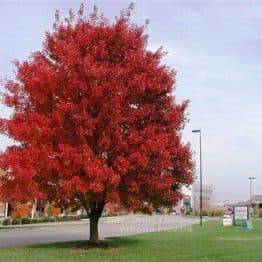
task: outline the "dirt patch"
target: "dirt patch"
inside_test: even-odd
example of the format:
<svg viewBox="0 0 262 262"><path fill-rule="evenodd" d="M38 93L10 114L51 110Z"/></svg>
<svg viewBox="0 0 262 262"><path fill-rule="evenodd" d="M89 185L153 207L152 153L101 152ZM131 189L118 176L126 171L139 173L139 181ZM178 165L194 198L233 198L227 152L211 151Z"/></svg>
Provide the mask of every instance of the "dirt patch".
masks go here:
<svg viewBox="0 0 262 262"><path fill-rule="evenodd" d="M69 251L75 253L84 253L89 252L95 249L93 248L70 248ZM111 253L120 251L122 249L119 247L114 247L110 248L105 248L101 249L101 251L106 252L107 252Z"/></svg>
<svg viewBox="0 0 262 262"><path fill-rule="evenodd" d="M104 252L115 252L121 250L121 247L115 246L116 245L112 245L106 241L100 241L102 242L94 243L86 242L82 242L78 243L73 246L67 248L72 252L78 252L82 253L94 250L94 249L98 249Z"/></svg>

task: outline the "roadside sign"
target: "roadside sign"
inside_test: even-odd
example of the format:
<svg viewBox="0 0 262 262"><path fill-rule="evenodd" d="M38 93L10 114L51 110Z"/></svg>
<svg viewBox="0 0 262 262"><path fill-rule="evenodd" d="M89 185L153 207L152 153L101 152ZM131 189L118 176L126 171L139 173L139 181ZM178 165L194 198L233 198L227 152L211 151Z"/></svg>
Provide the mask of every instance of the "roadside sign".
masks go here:
<svg viewBox="0 0 262 262"><path fill-rule="evenodd" d="M248 215L248 208L247 206L237 207L238 206L234 207L234 220L248 220L249 216Z"/></svg>
<svg viewBox="0 0 262 262"><path fill-rule="evenodd" d="M226 211L226 215L232 216L233 215L233 211L234 212L232 207L229 207Z"/></svg>
<svg viewBox="0 0 262 262"><path fill-rule="evenodd" d="M225 227L232 226L233 222L233 220L231 216L226 215L225 217L224 215L223 222L223 226Z"/></svg>

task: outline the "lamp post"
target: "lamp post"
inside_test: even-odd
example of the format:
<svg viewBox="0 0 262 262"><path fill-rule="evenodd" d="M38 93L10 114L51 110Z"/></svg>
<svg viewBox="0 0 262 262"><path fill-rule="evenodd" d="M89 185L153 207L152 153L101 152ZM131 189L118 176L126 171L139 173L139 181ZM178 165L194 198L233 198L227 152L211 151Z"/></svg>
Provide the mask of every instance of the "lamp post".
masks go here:
<svg viewBox="0 0 262 262"><path fill-rule="evenodd" d="M199 139L200 155L200 226L202 226L203 222L202 214L203 198L203 192L202 175L202 148L201 133L201 129L196 129L198 130L193 130L192 133L199 133Z"/></svg>
<svg viewBox="0 0 262 262"><path fill-rule="evenodd" d="M252 191L252 180L255 180L255 177L249 177L248 180L249 178L250 186L250 199L252 202L252 194L253 196Z"/></svg>

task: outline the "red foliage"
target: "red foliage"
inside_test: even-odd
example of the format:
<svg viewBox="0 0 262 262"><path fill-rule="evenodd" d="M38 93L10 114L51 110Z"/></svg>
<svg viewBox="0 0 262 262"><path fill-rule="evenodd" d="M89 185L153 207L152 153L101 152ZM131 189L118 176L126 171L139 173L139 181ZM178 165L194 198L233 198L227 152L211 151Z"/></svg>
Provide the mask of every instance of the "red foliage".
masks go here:
<svg viewBox="0 0 262 262"><path fill-rule="evenodd" d="M122 211L122 212L126 211L117 203L111 203L109 202L105 205L104 210L104 211L110 214L118 213Z"/></svg>
<svg viewBox="0 0 262 262"><path fill-rule="evenodd" d="M0 166L5 172L0 181L0 195L3 200L25 202L36 198L45 199L63 205L81 205L88 207L90 203L101 203L102 207L107 202L120 203L126 208L138 210L142 208L145 202L156 207L162 205L173 205L181 196L178 190L180 185L189 184L193 181L193 167L190 146L181 142L181 132L186 122L185 113L188 101L178 104L173 96L175 81L175 72L160 62L163 55L161 48L155 52L147 50L147 38L144 33L144 28L130 22L130 8L113 23L109 22L94 11L87 20L80 15L75 21L72 15L67 23L57 23L53 32L47 34L43 50L34 54L30 60L16 63L17 72L16 80L5 83L6 90L2 102L15 110L11 119L0 119L1 132L19 142L2 153L0 159Z"/></svg>
<svg viewBox="0 0 262 262"><path fill-rule="evenodd" d="M16 204L14 207L13 212L12 210L11 217L14 218L25 218L30 216L31 214L32 206L28 204Z"/></svg>

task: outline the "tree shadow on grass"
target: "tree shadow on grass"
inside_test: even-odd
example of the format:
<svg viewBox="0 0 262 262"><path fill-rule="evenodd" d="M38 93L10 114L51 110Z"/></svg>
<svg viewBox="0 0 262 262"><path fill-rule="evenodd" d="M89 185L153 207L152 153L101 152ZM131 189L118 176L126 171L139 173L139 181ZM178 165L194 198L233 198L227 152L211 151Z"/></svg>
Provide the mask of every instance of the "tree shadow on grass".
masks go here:
<svg viewBox="0 0 262 262"><path fill-rule="evenodd" d="M110 251L119 250L128 246L137 244L137 243L141 241L128 237L111 237L104 240L102 240L96 243L93 243L89 241L75 241L56 243L37 245L30 246L29 248L34 249L34 248L39 249L65 249L77 251L81 252L86 251L97 249L103 250L106 251Z"/></svg>

